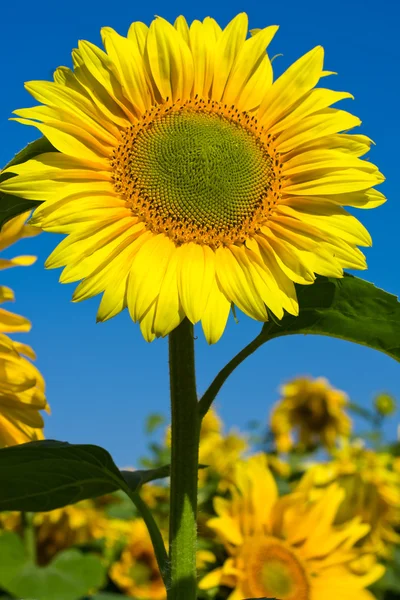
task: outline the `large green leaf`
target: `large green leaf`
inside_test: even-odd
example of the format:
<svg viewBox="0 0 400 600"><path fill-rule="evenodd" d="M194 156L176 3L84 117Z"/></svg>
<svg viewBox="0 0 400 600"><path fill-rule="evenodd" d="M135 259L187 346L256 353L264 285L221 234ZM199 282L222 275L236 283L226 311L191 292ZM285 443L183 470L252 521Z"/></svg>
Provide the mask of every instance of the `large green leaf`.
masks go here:
<svg viewBox="0 0 400 600"><path fill-rule="evenodd" d="M62 442L47 440L48 441L32 442L0 450L0 510L46 511L61 507L78 501L103 495L120 489L129 492L136 492L143 483L168 476L169 466L145 471L120 472L107 451L100 447L92 445L74 445Z"/></svg>
<svg viewBox="0 0 400 600"><path fill-rule="evenodd" d="M41 203L40 201L28 200L12 195L7 194L0 192L0 230L5 223L12 218L33 209ZM30 143L13 158L4 168L12 167L14 165L20 164L29 160L42 153L56 151L56 150L44 136ZM0 173L0 182L14 176L9 173Z"/></svg>
<svg viewBox="0 0 400 600"><path fill-rule="evenodd" d="M270 321L263 326L262 335L267 340L291 334L319 334L344 339L379 350L400 362L400 304L396 297L366 281L347 274L341 279L319 277L311 286L297 286L297 292L300 308L299 316L286 315L281 321Z"/></svg>
<svg viewBox="0 0 400 600"><path fill-rule="evenodd" d="M58 554L50 564L44 567L40 567L33 563L27 554L21 539L14 533L6 532L0 535L0 587L19 598L35 598L35 600L78 600L94 589L102 587L105 579L105 569L100 559L93 555L86 555L75 549L67 550Z"/></svg>

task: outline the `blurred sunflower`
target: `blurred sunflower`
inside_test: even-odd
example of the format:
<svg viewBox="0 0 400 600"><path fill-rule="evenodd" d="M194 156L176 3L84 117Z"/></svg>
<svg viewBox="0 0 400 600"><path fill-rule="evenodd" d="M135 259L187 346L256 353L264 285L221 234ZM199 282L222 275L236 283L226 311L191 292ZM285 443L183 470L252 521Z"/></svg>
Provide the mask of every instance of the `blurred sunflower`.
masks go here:
<svg viewBox="0 0 400 600"><path fill-rule="evenodd" d="M347 445L336 452L334 460L328 463L317 464L307 470L298 486L299 490L307 491L313 498L324 494L324 489L333 482L337 482L344 491L344 497L335 517L335 523L339 525L352 518L359 517L371 527L365 536L358 541L366 551L388 557L392 546L400 543L400 536L396 531L400 524L400 472L396 470L395 458L390 453L380 453L355 445Z"/></svg>
<svg viewBox="0 0 400 600"><path fill-rule="evenodd" d="M268 469L265 457L259 454L237 464L234 481L230 488L230 498L215 498L214 505L217 517L210 519L208 524L225 547L229 555L223 566L209 573L200 583L200 589L209 589L222 585L233 589L228 600L241 600L252 597L274 597L284 600L372 600L374 595L364 589L383 575L384 567L371 563L369 574L357 575L350 570L351 561L360 556L360 551L354 548L355 543L368 532L368 525L362 523L358 517L340 526L334 526L334 519L344 494L338 485L329 486L321 498L313 502L302 493L290 494L279 499L276 484Z"/></svg>
<svg viewBox="0 0 400 600"><path fill-rule="evenodd" d="M245 437L240 435L234 431L225 434L223 430L223 424L217 413L211 408L203 418L200 435L199 458L200 464L208 465L209 469L199 470L199 476L200 482L206 478L210 470L218 474L223 477L226 477L238 459L241 458L248 447Z"/></svg>
<svg viewBox="0 0 400 600"><path fill-rule="evenodd" d="M351 420L344 411L348 401L347 395L343 392L332 388L326 378L318 378L314 380L305 377L294 379L280 388L282 398L277 402L272 411L270 421L271 429L274 435L277 448L280 452L288 452L294 445L299 445L303 450L311 448L319 443L328 448L333 448L339 438L349 436L351 432ZM296 444L293 437L293 432L297 433L298 439Z"/></svg>
<svg viewBox="0 0 400 600"><path fill-rule="evenodd" d="M43 439L43 432L44 422L39 410L49 410L45 395L45 385L42 375L30 361L35 359L36 355L30 346L12 340L5 334L12 333L28 332L31 327L30 321L24 317L0 308L0 447L10 446L34 440ZM40 233L37 229L25 224L29 212L10 220L5 224L0 233L0 250L4 250L20 239ZM34 263L36 258L32 256L19 256L12 259L0 258L0 269L16 266L28 266ZM14 292L6 286L0 286L0 303L14 300Z"/></svg>
<svg viewBox="0 0 400 600"><path fill-rule="evenodd" d="M111 578L114 582L125 594L138 600L162 600L166 599L166 593L163 581L157 565L156 559L149 535L145 524L140 518L130 523L130 534L128 542L123 550L119 560L112 564L109 573Z"/></svg>
<svg viewBox="0 0 400 600"><path fill-rule="evenodd" d="M189 24L180 16L173 25L158 17L149 26L134 21L126 38L107 26L101 30L105 51L84 40L73 53L73 71L63 66L55 71L54 82L32 81L25 87L42 105L15 111L17 121L38 128L59 152L44 153L21 165L10 167L7 172L16 174L0 184L1 191L43 202L35 211L32 223L46 230L68 234L47 260L47 267L64 267L60 280L65 283L82 280L73 296L75 302L103 293L97 319L103 322L127 307L133 320L138 322L147 341L168 334L187 316L194 324L200 320L208 343L215 343L222 335L232 303L255 320L268 321L268 310L281 319L285 310L297 316L298 305L294 283L313 284L316 273L341 278L344 268L366 269L365 258L357 247L372 244L367 230L342 207L372 208L384 203L384 195L371 188L385 179L371 162L360 159L370 150L371 140L366 136L346 133L361 122L349 112L330 107L340 100L353 97L349 93L314 87L329 73L323 69L324 50L319 46L307 52L274 82L271 62L265 51L278 29L275 25L248 33L248 17L242 12L223 29L210 17Z"/></svg>

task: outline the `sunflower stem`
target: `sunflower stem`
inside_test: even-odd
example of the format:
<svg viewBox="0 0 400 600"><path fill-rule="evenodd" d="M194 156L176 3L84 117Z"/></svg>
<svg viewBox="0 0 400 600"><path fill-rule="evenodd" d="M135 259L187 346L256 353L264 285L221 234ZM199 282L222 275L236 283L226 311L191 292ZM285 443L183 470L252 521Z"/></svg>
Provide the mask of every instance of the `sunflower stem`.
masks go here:
<svg viewBox="0 0 400 600"><path fill-rule="evenodd" d="M34 525L33 520L35 513L21 512L21 520L23 532L23 538L26 552L31 561L35 564L37 559L36 540Z"/></svg>
<svg viewBox="0 0 400 600"><path fill-rule="evenodd" d="M201 421L211 407L212 403L225 382L235 369L248 357L252 354L262 345L269 340L265 331L261 331L261 333L257 336L235 356L226 364L216 376L201 398L198 403L198 412Z"/></svg>
<svg viewBox="0 0 400 600"><path fill-rule="evenodd" d="M186 319L169 336L169 357L171 400L171 477L170 500L170 545L169 549L170 567L170 585L168 591L168 600L197 600L196 560L197 530L196 516L197 512L198 456L200 419L198 418L195 368L193 325Z"/></svg>

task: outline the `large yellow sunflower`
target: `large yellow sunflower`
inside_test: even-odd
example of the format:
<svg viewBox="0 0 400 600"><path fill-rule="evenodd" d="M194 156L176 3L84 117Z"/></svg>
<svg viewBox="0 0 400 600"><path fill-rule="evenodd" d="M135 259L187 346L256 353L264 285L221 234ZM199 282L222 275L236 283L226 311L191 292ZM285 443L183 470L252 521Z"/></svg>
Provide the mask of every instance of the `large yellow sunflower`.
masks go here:
<svg viewBox="0 0 400 600"><path fill-rule="evenodd" d="M371 561L369 574L357 575L349 568L353 560L362 554L353 545L368 531L368 525L362 524L360 518L355 518L339 527L332 524L343 497L343 491L335 484L326 489L324 496L313 503L302 493L294 493L279 499L276 484L267 467L265 456L259 455L237 464L229 498L215 498L214 505L217 516L208 523L225 547L229 556L223 566L209 573L200 583L200 589L208 589L222 585L233 589L228 600L241 600L249 598L270 597L288 600L373 600L373 596L366 588L383 574L383 567Z"/></svg>
<svg viewBox="0 0 400 600"><path fill-rule="evenodd" d="M43 438L44 422L39 410L49 410L45 395L45 386L43 378L38 369L30 362L37 357L30 346L10 339L8 333L28 332L31 327L30 321L24 317L0 308L0 448ZM37 229L25 224L28 215L26 213L9 221L0 232L0 250L4 250L19 239L40 233ZM0 258L0 269L16 266L29 266L37 259L32 256L20 256L12 259ZM14 300L14 295L12 290L4 286L0 286L0 303Z"/></svg>
<svg viewBox="0 0 400 600"><path fill-rule="evenodd" d="M308 449L319 443L330 449L334 447L337 441L342 438L348 438L352 427L351 420L344 410L349 401L347 395L342 391L332 388L327 380L321 377L314 380L310 378L302 377L290 381L281 387L281 399L277 402L272 411L270 421L271 428L274 435L277 448L280 452L288 452L295 444L304 449ZM297 441L293 437L297 435Z"/></svg>
<svg viewBox="0 0 400 600"><path fill-rule="evenodd" d="M248 18L242 12L223 29L211 17L188 24L182 16L173 25L158 17L149 26L134 21L126 38L107 27L101 30L105 51L84 40L73 53L73 70L61 66L54 74L54 82L32 81L25 87L42 105L16 111L17 121L38 128L60 152L43 154L7 171L19 175L0 183L1 191L44 202L35 211L32 223L48 231L69 234L47 260L47 267L64 267L61 282L81 281L73 296L75 302L103 293L97 320L105 321L127 307L133 320L140 322L145 339L168 335L186 315L193 323L201 321L206 338L212 344L222 335L232 303L257 321L268 321L268 310L281 319L285 310L296 316L298 307L294 283L312 284L316 274L341 277L344 268L365 269L365 258L356 245L369 246L372 240L364 227L341 206L372 208L384 203L384 195L371 188L385 179L372 163L359 158L368 152L372 141L366 136L346 133L361 121L350 113L330 106L352 95L314 86L329 73L323 67L324 49L319 46L306 53L274 82L271 63L266 50L278 27L254 30L248 39Z"/></svg>

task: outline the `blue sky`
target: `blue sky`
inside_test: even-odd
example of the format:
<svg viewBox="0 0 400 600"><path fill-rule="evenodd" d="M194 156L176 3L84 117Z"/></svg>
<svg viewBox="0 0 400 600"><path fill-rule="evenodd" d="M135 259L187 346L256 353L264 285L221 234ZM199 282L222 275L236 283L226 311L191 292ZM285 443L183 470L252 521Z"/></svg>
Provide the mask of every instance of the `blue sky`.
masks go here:
<svg viewBox="0 0 400 600"><path fill-rule="evenodd" d="M381 188L390 200L382 207L372 211L358 211L358 216L371 232L375 245L367 251L369 270L360 275L398 296L400 289L398 272L400 205L397 197L399 120L398 115L399 82L396 75L400 58L398 42L398 16L395 3L390 0L340 0L326 5L319 0L289 0L272 3L231 0L225 3L206 0L198 4L180 1L135 3L118 0L70 0L66 3L43 0L36 2L21 0L16 5L9 2L2 8L2 34L0 38L0 53L2 57L2 91L0 95L0 165L4 164L28 142L38 137L34 130L7 120L13 109L31 106L34 102L23 88L24 80L49 79L58 65L70 65L70 52L80 38L100 43L99 29L109 25L125 36L131 21L139 20L149 23L156 14L171 20L183 13L189 21L211 15L224 26L236 13L247 10L251 29L277 23L281 28L271 46L271 54L284 54L273 62L277 74L315 45L322 44L326 51L326 68L339 73L325 82L333 88L352 92L356 101L342 104L363 119L361 130L377 142L370 156L386 175L387 181ZM144 343L137 325L131 323L127 311L103 325L94 323L98 298L77 304L71 304L73 286L58 284L59 271L45 271L43 262L62 236L43 234L36 238L20 242L6 254L28 253L38 255L36 266L2 271L2 284L11 286L16 292L15 310L32 319L33 330L22 338L34 347L38 355L37 363L45 377L53 415L47 419L46 436L78 443L96 443L108 449L120 465L134 464L145 448L144 419L151 412L168 413L167 340ZM388 357L366 348L330 338L294 336L273 341L261 349L235 372L218 397L217 406L227 426L243 426L252 419L265 420L272 405L276 401L279 384L296 375L326 376L336 387L346 390L353 400L368 406L376 393L385 389L400 399L399 365ZM242 315L238 325L231 319L222 340L213 347L206 346L200 327L196 344L199 392L204 391L216 372L259 331L261 325ZM394 437L399 419L399 412L386 427L387 434Z"/></svg>

